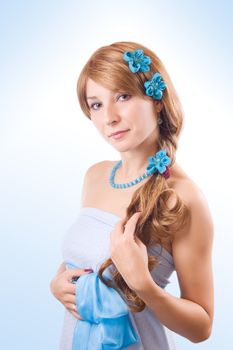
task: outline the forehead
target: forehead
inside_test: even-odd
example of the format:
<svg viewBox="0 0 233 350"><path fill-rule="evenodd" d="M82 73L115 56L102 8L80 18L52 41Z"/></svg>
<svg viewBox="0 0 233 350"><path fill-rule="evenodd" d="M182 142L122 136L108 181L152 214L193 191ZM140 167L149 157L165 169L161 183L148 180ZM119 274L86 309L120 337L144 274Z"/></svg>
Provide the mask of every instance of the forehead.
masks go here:
<svg viewBox="0 0 233 350"><path fill-rule="evenodd" d="M110 95L114 93L114 92L97 83L93 80L89 78L87 81L86 88L86 92L87 100L90 100L99 97L101 97L101 95Z"/></svg>

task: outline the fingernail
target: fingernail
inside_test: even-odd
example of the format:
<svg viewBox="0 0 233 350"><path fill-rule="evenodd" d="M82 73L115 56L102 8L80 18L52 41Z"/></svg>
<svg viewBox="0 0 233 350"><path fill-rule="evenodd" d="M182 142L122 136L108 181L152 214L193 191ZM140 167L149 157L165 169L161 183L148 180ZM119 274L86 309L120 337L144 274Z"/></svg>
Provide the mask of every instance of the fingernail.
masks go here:
<svg viewBox="0 0 233 350"><path fill-rule="evenodd" d="M74 276L76 277L72 277L72 282L76 282L80 277L81 276Z"/></svg>
<svg viewBox="0 0 233 350"><path fill-rule="evenodd" d="M93 270L91 269L84 269L85 272L93 272Z"/></svg>

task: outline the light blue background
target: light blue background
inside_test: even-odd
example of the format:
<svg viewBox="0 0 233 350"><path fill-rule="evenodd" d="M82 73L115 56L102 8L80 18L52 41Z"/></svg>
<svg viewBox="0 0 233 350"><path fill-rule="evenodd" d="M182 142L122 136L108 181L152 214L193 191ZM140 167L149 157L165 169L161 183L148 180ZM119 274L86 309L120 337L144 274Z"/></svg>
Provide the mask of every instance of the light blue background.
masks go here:
<svg viewBox="0 0 233 350"><path fill-rule="evenodd" d="M61 243L64 234L78 215L83 176L88 166L104 159L119 159L118 155L99 135L80 110L76 95L76 82L82 67L91 54L99 47L117 41L135 41L149 47L157 53L164 63L173 81L182 102L185 113L185 126L181 136L177 158L178 162L200 187L208 199L215 226L213 261L215 284L215 316L212 335L206 342L195 344L177 335L176 340L178 350L205 349L212 350L233 349L232 334L233 305L232 300L232 217L230 202L233 193L231 184L232 162L232 86L233 75L232 22L233 7L231 1L136 1L123 0L115 1L6 1L0 3L0 36L1 42L0 77L0 188L1 278L0 299L1 307L0 348L6 350L54 350L58 348L63 318L63 307L50 293L49 284L62 260ZM175 273L167 290L175 295L179 295Z"/></svg>

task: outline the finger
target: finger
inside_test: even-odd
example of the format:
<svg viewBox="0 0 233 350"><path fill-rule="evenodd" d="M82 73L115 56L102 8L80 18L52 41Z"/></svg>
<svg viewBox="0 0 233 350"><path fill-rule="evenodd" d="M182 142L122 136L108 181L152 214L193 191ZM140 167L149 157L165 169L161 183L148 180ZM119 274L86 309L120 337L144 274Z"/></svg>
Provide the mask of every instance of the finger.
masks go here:
<svg viewBox="0 0 233 350"><path fill-rule="evenodd" d="M124 231L124 225L125 225L127 221L126 222L126 218L123 218L116 222L114 233L118 234L123 232L121 231Z"/></svg>
<svg viewBox="0 0 233 350"><path fill-rule="evenodd" d="M66 293L70 294L75 295L76 291L76 284L72 283L69 281L68 281L65 286L64 291Z"/></svg>
<svg viewBox="0 0 233 350"><path fill-rule="evenodd" d="M76 304L76 296L75 295L67 294L64 296L64 301L67 303Z"/></svg>
<svg viewBox="0 0 233 350"><path fill-rule="evenodd" d="M115 228L111 231L109 236L111 237L109 237L110 245L110 246L112 250L112 247L116 245L119 240L120 236L122 235L122 231L120 222L118 222L115 226Z"/></svg>
<svg viewBox="0 0 233 350"><path fill-rule="evenodd" d="M83 274L90 273L88 272L93 272L93 270L91 269L87 269L86 271L83 269L82 269L71 268L66 271L67 276L72 277L79 276Z"/></svg>
<svg viewBox="0 0 233 350"><path fill-rule="evenodd" d="M78 316L77 312L73 311L69 311L75 318L80 320L82 319Z"/></svg>
<svg viewBox="0 0 233 350"><path fill-rule="evenodd" d="M125 226L124 232L125 238L134 239L135 230L137 222L141 214L141 212L135 212L130 218L127 222Z"/></svg>
<svg viewBox="0 0 233 350"><path fill-rule="evenodd" d="M75 279L75 278L88 273L93 272L93 270L91 269L87 271L86 271L83 269L77 269L73 268L71 269L70 269L66 271L67 277L70 282L73 280L71 279Z"/></svg>
<svg viewBox="0 0 233 350"><path fill-rule="evenodd" d="M134 237L136 243L137 243L139 247L143 247L145 251L146 249L147 251L147 248L145 244L136 236L135 235L135 239Z"/></svg>
<svg viewBox="0 0 233 350"><path fill-rule="evenodd" d="M72 303L66 303L65 305L68 310L71 311L76 312L77 314L77 309L76 304Z"/></svg>
<svg viewBox="0 0 233 350"><path fill-rule="evenodd" d="M81 316L80 315L77 311L76 305L74 305L74 310L72 311L76 316L78 319L82 320Z"/></svg>
<svg viewBox="0 0 233 350"><path fill-rule="evenodd" d="M82 320L81 316L76 312L74 312L75 317L80 320Z"/></svg>
<svg viewBox="0 0 233 350"><path fill-rule="evenodd" d="M81 316L79 315L77 311L76 306L72 304L73 305L71 305L68 307L67 308L70 313L76 318L80 320L82 320Z"/></svg>

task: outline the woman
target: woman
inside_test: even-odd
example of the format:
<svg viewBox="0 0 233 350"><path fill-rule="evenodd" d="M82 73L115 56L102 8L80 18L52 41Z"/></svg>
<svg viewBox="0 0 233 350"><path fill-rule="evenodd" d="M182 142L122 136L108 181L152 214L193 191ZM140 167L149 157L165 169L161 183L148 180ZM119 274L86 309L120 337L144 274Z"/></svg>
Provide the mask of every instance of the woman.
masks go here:
<svg viewBox="0 0 233 350"><path fill-rule="evenodd" d="M81 281L87 280L87 272L91 275L95 272L102 286L109 286L107 291L115 289L127 305L132 328L136 333L136 341L116 347L102 347L108 349L126 348L139 350L166 349L175 349L172 334L173 331L195 343L204 341L210 336L213 322L213 286L212 263L213 223L206 199L198 187L176 162L176 153L178 140L183 124L183 112L176 92L169 76L162 62L154 52L140 44L132 42L118 42L99 48L90 58L81 72L77 86L78 99L83 112L92 122L105 141L119 152L120 161L103 161L91 166L85 174L82 192L82 204L79 217L64 238L63 247L64 262L51 282L51 292L65 306L66 310L60 350L74 350L75 324L83 322L77 303L78 295L82 296ZM180 297L175 297L164 290L174 269L177 274L180 290ZM111 284L104 276L104 272L111 268ZM86 345L85 349L99 349L98 345ZM80 292L74 284L76 280L80 281ZM67 269L68 261L74 264L73 269ZM90 271L86 271L81 267L89 267Z"/></svg>

